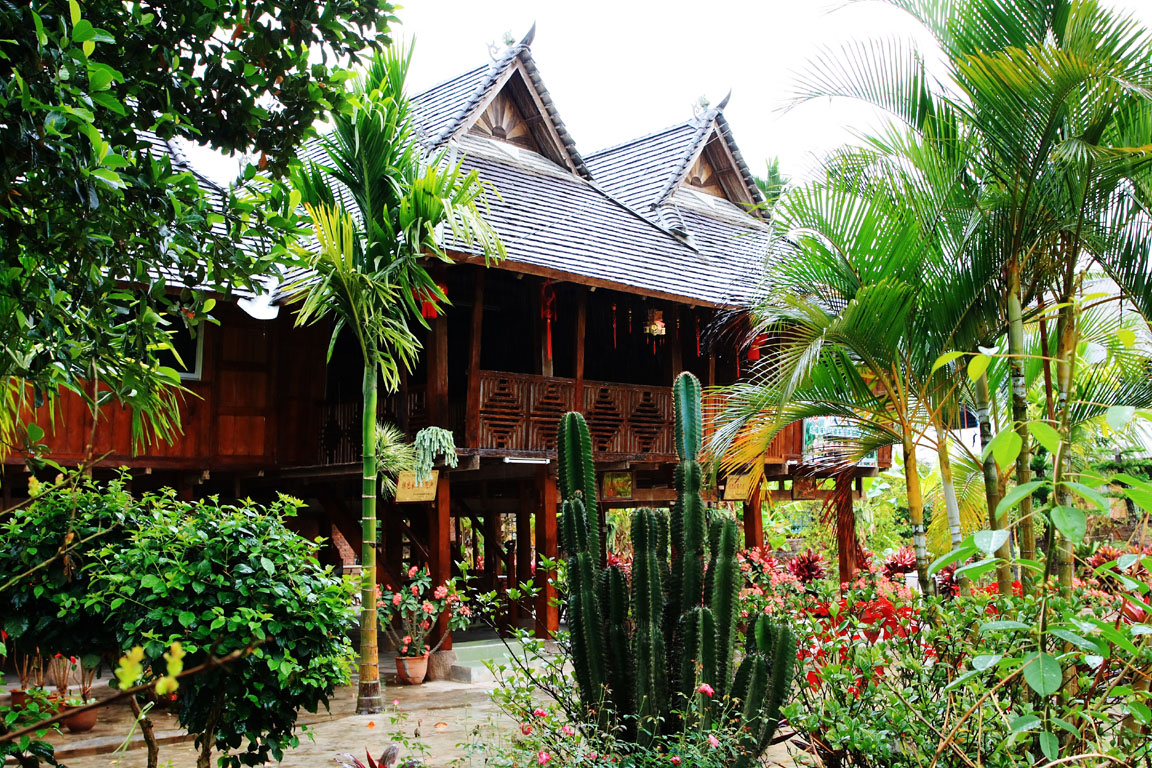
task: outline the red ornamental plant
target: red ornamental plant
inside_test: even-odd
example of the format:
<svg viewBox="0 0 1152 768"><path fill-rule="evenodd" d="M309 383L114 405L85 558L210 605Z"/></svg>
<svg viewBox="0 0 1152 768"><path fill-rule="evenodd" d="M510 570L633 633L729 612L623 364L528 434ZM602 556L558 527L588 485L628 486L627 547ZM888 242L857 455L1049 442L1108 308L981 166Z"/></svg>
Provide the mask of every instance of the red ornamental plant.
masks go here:
<svg viewBox="0 0 1152 768"><path fill-rule="evenodd" d="M811 549L799 554L790 562L788 568L799 582L806 585L819 580L825 576L824 558L822 554L816 553Z"/></svg>
<svg viewBox="0 0 1152 768"><path fill-rule="evenodd" d="M427 567L412 566L408 571L407 580L397 592L384 592L378 601L378 609L381 625L401 656L420 657L437 651L448 635L444 634L433 644L429 644L430 636L440 616L447 611L449 617L448 626L449 632L466 628L470 622L471 610L458 593L454 578L434 587Z"/></svg>
<svg viewBox="0 0 1152 768"><path fill-rule="evenodd" d="M911 547L904 546L887 557L882 564L882 573L887 579L895 581L907 573L916 572L916 559L915 554Z"/></svg>

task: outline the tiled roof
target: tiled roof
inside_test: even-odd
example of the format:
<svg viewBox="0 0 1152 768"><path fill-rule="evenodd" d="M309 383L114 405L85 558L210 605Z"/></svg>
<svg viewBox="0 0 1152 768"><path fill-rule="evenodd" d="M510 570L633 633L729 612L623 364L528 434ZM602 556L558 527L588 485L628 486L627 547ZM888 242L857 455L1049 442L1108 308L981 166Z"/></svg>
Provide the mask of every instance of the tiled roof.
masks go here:
<svg viewBox="0 0 1152 768"><path fill-rule="evenodd" d="M606 191L639 211L646 213L650 211L658 198L660 192L680 170L679 163L683 157L692 155L701 138L702 127L689 121L590 155L585 160L595 179Z"/></svg>
<svg viewBox="0 0 1152 768"><path fill-rule="evenodd" d="M495 186L501 196L490 195L488 219L500 234L508 254L504 268L545 275L697 303L720 305L744 304L756 283L748 277L747 264L728 257L718 260L698 250L586 180L576 176L534 153L482 137L466 136L458 144L465 153L464 165ZM456 243L451 248L466 253L477 253L470 244Z"/></svg>

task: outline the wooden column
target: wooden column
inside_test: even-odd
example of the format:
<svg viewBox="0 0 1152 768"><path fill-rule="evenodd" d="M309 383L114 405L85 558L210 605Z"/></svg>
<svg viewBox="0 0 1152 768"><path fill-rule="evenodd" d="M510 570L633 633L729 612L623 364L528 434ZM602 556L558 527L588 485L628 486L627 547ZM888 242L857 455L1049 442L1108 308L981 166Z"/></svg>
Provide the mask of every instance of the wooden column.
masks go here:
<svg viewBox="0 0 1152 768"><path fill-rule="evenodd" d="M670 369L669 386L674 381L676 376L684 370L680 306L669 303L665 311L666 317L666 331L669 347L669 361Z"/></svg>
<svg viewBox="0 0 1152 768"><path fill-rule="evenodd" d="M836 477L836 487L834 493L834 500L836 508L837 547L839 571L839 580L841 584L849 582L857 569L857 557L858 542L856 533L852 486L852 478L850 474L842 474Z"/></svg>
<svg viewBox="0 0 1152 768"><path fill-rule="evenodd" d="M451 567L450 514L450 487L449 472L441 470L437 483L437 493L435 501L428 506L428 529L429 569L433 585L437 586L444 583L450 576ZM448 618L445 613L438 618L435 637L437 638L448 629ZM449 650L453 647L450 635L441 647L442 650Z"/></svg>
<svg viewBox="0 0 1152 768"><path fill-rule="evenodd" d="M716 385L716 357L714 353L708 355L708 376L707 387L713 387Z"/></svg>
<svg viewBox="0 0 1152 768"><path fill-rule="evenodd" d="M752 491L749 499L743 502L743 523L746 548L760 547L764 545L761 483L757 483Z"/></svg>
<svg viewBox="0 0 1152 768"><path fill-rule="evenodd" d="M540 563L541 558L556 559L558 554L557 529L557 513L558 493L556 479L549 474L547 467L542 466L537 469L537 483L539 503L536 510L536 545L537 563L535 577L539 593L537 597L536 616L536 637L549 639L558 628L558 606L554 604L557 597L556 587L549 583L556 573L543 568Z"/></svg>
<svg viewBox="0 0 1152 768"><path fill-rule="evenodd" d="M533 548L531 522L537 503L537 494L530 484L526 483L521 485L516 521L515 586L532 582L532 562ZM518 628L522 615L523 599L513 604L512 609L513 620Z"/></svg>
<svg viewBox="0 0 1152 768"><path fill-rule="evenodd" d="M575 353L574 376L575 380L574 393L574 409L583 412L583 395L585 360L586 344L587 308L588 292L579 287L577 297L577 310L575 336Z"/></svg>
<svg viewBox="0 0 1152 768"><path fill-rule="evenodd" d="M469 367L468 365L465 447L471 449L478 448L480 441L480 421L479 417L480 401L480 381L481 349L483 334L483 316L485 281L485 271L480 269L476 272L471 321Z"/></svg>
<svg viewBox="0 0 1152 768"><path fill-rule="evenodd" d="M428 365L428 377L426 394L428 411L431 424L447 429L449 428L448 373L447 317L442 312L438 317L430 321L430 331Z"/></svg>
<svg viewBox="0 0 1152 768"><path fill-rule="evenodd" d="M548 281L544 281L536 288L533 303L535 310L534 326L536 330L536 335L539 363L537 367L537 373L546 377L553 377L553 360L548 354L549 327L544 315L545 286Z"/></svg>

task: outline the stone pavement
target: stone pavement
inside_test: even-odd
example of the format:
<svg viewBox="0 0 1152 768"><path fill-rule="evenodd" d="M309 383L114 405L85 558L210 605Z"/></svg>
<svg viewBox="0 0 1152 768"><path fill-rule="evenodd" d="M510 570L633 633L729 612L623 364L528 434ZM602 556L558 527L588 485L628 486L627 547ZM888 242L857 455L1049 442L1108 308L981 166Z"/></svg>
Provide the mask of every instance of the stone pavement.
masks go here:
<svg viewBox="0 0 1152 768"><path fill-rule="evenodd" d="M283 768L332 768L337 753L351 753L363 762L366 747L376 756L401 733L410 743L402 748L401 757L421 756L428 767L480 768L486 765L484 745L497 746L517 729L488 699L493 684L469 684L438 680L419 686L386 686L387 713L371 716L354 714L355 688L340 688L331 702L330 712L302 715L301 721L306 727L299 747L284 754ZM134 722L128 706L115 706L101 712L101 722L88 734L57 734L52 737L60 761L70 768L146 768L146 754L137 732L132 748L115 754ZM180 731L172 714L162 711L151 713L155 728L162 741L159 758L161 768L195 768L197 752L189 737ZM783 744L770 749L763 762L764 766L796 766ZM415 748L415 730L419 729L423 750Z"/></svg>

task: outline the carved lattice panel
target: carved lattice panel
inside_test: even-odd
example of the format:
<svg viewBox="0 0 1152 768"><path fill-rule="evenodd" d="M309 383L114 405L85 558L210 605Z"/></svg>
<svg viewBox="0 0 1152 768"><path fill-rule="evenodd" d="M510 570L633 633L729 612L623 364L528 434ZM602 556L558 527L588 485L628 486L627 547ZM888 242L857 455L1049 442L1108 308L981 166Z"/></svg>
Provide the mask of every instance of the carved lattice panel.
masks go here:
<svg viewBox="0 0 1152 768"><path fill-rule="evenodd" d="M625 415L627 411L627 392L621 388L603 384L587 384L584 393L584 413L591 435L594 453L625 453Z"/></svg>
<svg viewBox="0 0 1152 768"><path fill-rule="evenodd" d="M485 372L480 381L480 448L523 449L525 445L526 423L525 392L527 388L523 377Z"/></svg>
<svg viewBox="0 0 1152 768"><path fill-rule="evenodd" d="M541 378L530 384L529 389L531 406L529 414L527 447L531 450L555 450L558 425L563 414L574 409L574 382L570 380Z"/></svg>
<svg viewBox="0 0 1152 768"><path fill-rule="evenodd" d="M647 454L666 454L674 451L671 420L672 416L670 391L666 388L634 390L630 393L630 406L628 418L627 449L629 453Z"/></svg>

